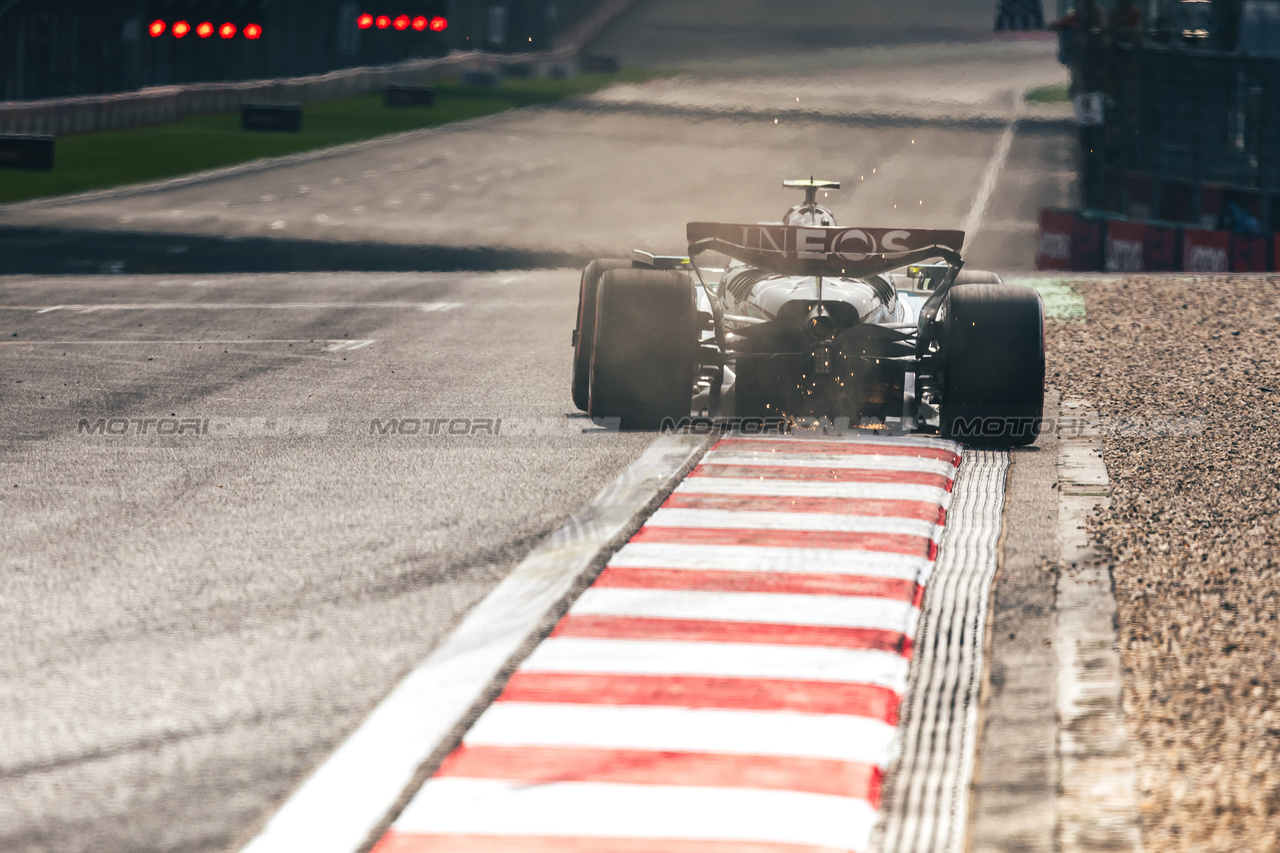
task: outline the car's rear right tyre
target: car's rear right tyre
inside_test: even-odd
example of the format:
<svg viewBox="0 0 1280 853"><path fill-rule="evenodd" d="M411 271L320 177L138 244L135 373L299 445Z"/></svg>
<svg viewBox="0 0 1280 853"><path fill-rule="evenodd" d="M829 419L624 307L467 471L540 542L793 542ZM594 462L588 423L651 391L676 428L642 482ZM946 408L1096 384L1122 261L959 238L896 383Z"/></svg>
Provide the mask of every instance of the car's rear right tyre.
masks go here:
<svg viewBox="0 0 1280 853"><path fill-rule="evenodd" d="M698 326L694 287L688 276L681 272L626 269L616 269L604 272L597 291L588 411L594 422L605 426L615 421L622 430L659 429L666 423L676 424L689 417L697 368Z"/></svg>
<svg viewBox="0 0 1280 853"><path fill-rule="evenodd" d="M1034 443L1039 431L1043 410L1045 364L1043 303L1039 294L1031 288L991 283L973 283L950 290L945 308L942 354L944 360L941 424L941 435L971 444L993 446L1019 446Z"/></svg>
<svg viewBox="0 0 1280 853"><path fill-rule="evenodd" d="M577 323L573 337L574 351L571 391L575 407L586 412L589 404L589 388L591 361L594 338L597 293L601 277L610 270L631 268L631 263L625 260L604 258L592 260L581 274L578 306Z"/></svg>
<svg viewBox="0 0 1280 853"><path fill-rule="evenodd" d="M998 285L1003 284L1003 280L997 273L984 270L972 270L962 269L957 275L954 285L985 284L994 284Z"/></svg>

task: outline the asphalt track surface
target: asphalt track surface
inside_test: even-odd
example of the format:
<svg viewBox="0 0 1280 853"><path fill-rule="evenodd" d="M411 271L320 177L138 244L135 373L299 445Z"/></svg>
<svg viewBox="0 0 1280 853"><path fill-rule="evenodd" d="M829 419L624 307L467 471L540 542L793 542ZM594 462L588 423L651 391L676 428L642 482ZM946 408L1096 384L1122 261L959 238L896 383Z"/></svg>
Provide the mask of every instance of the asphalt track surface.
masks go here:
<svg viewBox="0 0 1280 853"><path fill-rule="evenodd" d="M468 259L521 252L589 255L640 246L678 252L687 218L773 219L794 201L777 188L781 177L833 176L857 187L829 201L841 219L955 226L978 214L971 262L1003 270L1029 266L1035 208L1067 200L1069 138L1052 117L1009 135L1017 88L1061 74L1048 41L984 42L992 14L988 2L896 4L896 21L870 0L788 4L799 28L782 30L773 4L643 2L602 38L602 49L690 68L685 78L576 104L520 112L194 183L0 211L0 222L21 229L4 271L54 273L5 277L0 295L0 451L4 456L0 645L0 848L16 851L216 851L244 841L289 792L529 549L641 453L652 437L595 432L570 414L567 381L577 281L573 271L467 273ZM372 419L432 419L467 435L381 435ZM168 420L209 422L208 433L154 434ZM393 251L419 252L400 266L456 272L383 272ZM899 74L912 89L899 105L886 100ZM693 40L688 48L659 35L669 26ZM109 419L118 436L81 432Z"/></svg>

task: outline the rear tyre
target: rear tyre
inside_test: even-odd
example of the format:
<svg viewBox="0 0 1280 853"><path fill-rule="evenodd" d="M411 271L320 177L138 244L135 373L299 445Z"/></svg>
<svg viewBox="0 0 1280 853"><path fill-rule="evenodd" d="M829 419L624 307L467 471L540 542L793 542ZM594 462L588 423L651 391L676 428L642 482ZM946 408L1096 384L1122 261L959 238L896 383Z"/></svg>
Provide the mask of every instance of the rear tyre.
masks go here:
<svg viewBox="0 0 1280 853"><path fill-rule="evenodd" d="M631 268L631 262L619 259L595 259L588 264L581 276L577 320L574 336L574 352L571 390L574 406L583 411L588 410L590 371L595 325L597 292L600 280L605 272L616 269Z"/></svg>
<svg viewBox="0 0 1280 853"><path fill-rule="evenodd" d="M673 424L689 417L697 365L698 330L695 295L691 280L681 272L617 269L604 272L597 291L588 412L598 425L616 417L622 429L635 430L659 429L668 418Z"/></svg>
<svg viewBox="0 0 1280 853"><path fill-rule="evenodd" d="M985 284L1003 284L1003 280L997 273L983 270L961 270L957 275L954 285Z"/></svg>
<svg viewBox="0 0 1280 853"><path fill-rule="evenodd" d="M1042 415L1045 366L1043 303L1038 293L1030 288L992 283L972 283L950 291L945 312L943 350L944 363L941 435L971 444L995 446L1021 446L1033 443L1038 435Z"/></svg>

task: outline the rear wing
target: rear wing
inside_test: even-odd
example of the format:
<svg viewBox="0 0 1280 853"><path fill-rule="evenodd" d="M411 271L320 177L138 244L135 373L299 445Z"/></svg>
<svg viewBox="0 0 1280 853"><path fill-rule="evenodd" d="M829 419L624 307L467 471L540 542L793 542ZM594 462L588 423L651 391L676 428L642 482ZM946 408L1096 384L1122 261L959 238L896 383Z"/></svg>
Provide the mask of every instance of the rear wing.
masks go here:
<svg viewBox="0 0 1280 853"><path fill-rule="evenodd" d="M695 223L686 225L690 257L706 251L716 251L748 264L782 275L827 276L866 276L940 257L953 267L961 265L960 251L964 240L964 231L911 228L877 228L798 226L763 224Z"/></svg>

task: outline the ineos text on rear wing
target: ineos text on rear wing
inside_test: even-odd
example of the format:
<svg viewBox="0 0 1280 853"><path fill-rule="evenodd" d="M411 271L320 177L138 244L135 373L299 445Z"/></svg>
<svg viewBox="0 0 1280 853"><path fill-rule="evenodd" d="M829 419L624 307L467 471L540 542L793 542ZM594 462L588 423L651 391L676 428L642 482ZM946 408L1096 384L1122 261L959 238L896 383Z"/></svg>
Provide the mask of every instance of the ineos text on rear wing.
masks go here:
<svg viewBox="0 0 1280 853"><path fill-rule="evenodd" d="M709 250L720 252L748 264L783 275L828 276L867 276L934 258L942 258L955 267L961 263L959 253L964 241L964 231L909 228L880 228L793 226L763 224L695 223L686 225L690 257Z"/></svg>

